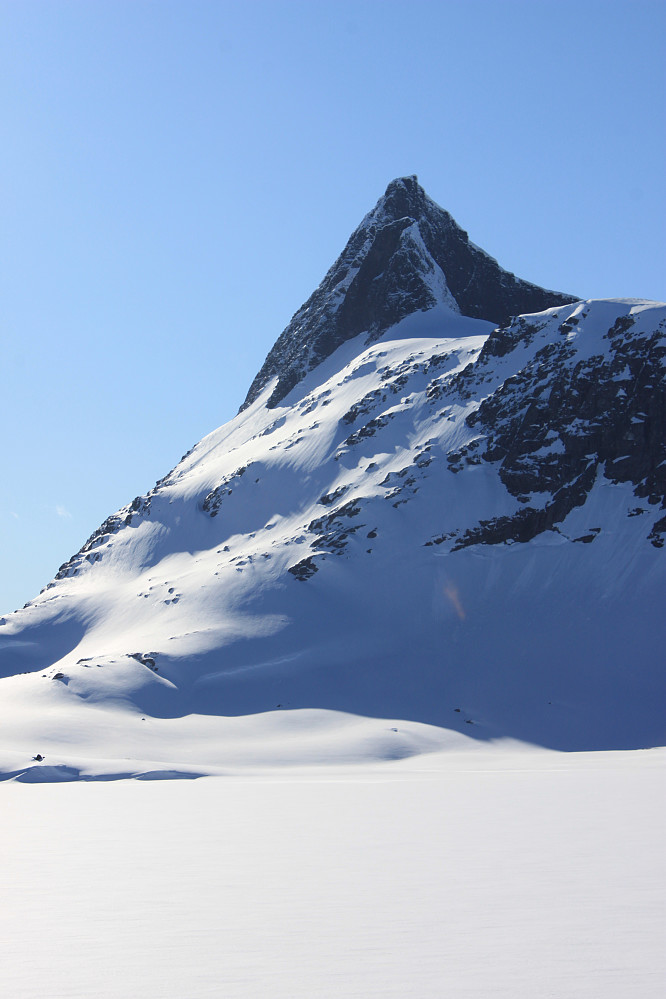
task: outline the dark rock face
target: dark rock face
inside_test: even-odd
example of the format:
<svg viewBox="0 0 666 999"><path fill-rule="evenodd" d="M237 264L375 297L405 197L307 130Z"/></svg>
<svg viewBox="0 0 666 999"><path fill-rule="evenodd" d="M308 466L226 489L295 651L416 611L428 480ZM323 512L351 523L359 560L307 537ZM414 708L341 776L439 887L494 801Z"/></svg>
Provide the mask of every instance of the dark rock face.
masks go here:
<svg viewBox="0 0 666 999"><path fill-rule="evenodd" d="M488 320L502 326L512 317L576 301L576 297L549 291L519 279L499 266L496 261L473 244L451 216L429 198L413 176L393 180L385 194L352 235L346 247L317 290L298 311L275 344L251 386L241 410L250 404L274 376L279 381L267 404L274 407L310 371L346 341L364 332L370 341L412 313L429 310L441 301L468 317Z"/></svg>
<svg viewBox="0 0 666 999"><path fill-rule="evenodd" d="M244 474L247 470L247 466L242 466L235 471L232 475L224 479L215 489L208 493L203 502L202 509L212 517L216 516L225 497L230 496Z"/></svg>
<svg viewBox="0 0 666 999"><path fill-rule="evenodd" d="M562 522L573 508L583 504L600 470L610 482L632 482L635 496L649 505L666 508L666 388L663 377L666 354L666 330L662 322L657 328L637 330L632 315L621 315L603 337L599 352L580 358L567 337L577 327L585 334L585 311L558 326L557 339L546 342L518 373L506 379L467 420L468 425L482 431L485 448L481 456L486 462L498 462L499 476L509 492L526 505L511 517L496 518L466 532L456 547L479 543L491 544L506 541L524 542ZM540 328L522 316L506 328L495 331L486 342L473 375L478 382L495 362L518 347L531 345ZM650 539L656 547L663 547L666 517L655 523ZM593 542L594 535L571 540ZM638 506L633 515L646 511ZM540 494L537 506L533 494Z"/></svg>
<svg viewBox="0 0 666 999"><path fill-rule="evenodd" d="M302 560L298 563L288 569L288 572L294 576L297 580L302 582L306 581L318 571L318 569L311 555Z"/></svg>

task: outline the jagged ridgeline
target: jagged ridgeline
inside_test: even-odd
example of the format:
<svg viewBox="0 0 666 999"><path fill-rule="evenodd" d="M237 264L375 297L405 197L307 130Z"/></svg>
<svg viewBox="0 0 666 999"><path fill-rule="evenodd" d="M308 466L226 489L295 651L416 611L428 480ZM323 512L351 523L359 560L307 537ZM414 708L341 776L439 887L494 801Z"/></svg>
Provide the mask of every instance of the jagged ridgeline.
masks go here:
<svg viewBox="0 0 666 999"><path fill-rule="evenodd" d="M500 267L498 262L470 241L467 234L449 214L428 197L414 175L393 180L372 211L362 221L316 291L297 312L278 339L252 383L242 409L252 403L270 380L277 377L277 383L266 405L273 407L310 371L346 341L366 332L369 343L405 317L444 302L462 315L504 325L513 317L576 301L578 297L547 290L520 279Z"/></svg>

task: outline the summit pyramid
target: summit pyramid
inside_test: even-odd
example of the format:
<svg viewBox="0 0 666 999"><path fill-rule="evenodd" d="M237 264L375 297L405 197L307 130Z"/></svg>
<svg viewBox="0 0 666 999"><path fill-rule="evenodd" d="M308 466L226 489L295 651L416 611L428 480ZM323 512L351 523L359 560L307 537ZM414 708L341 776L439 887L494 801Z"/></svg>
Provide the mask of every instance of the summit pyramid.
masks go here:
<svg viewBox="0 0 666 999"><path fill-rule="evenodd" d="M344 342L362 333L371 341L408 316L441 306L467 317L482 319L501 326L510 317L576 301L576 297L546 290L515 277L471 241L450 215L429 198L413 175L393 180L374 208L354 231L343 251L312 296L299 309L277 341L250 387L244 406L249 405L272 378L278 378L267 404L275 406L300 379Z"/></svg>

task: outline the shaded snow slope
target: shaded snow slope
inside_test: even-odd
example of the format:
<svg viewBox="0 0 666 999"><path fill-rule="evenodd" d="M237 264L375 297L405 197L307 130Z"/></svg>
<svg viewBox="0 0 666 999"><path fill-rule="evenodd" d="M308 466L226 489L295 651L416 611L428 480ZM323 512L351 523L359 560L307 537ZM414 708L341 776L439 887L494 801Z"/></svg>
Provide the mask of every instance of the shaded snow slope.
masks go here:
<svg viewBox="0 0 666 999"><path fill-rule="evenodd" d="M0 750L4 772L42 771L50 777L164 771L211 773L237 766L396 758L507 737L560 749L633 748L663 744L664 550L664 377L666 307L640 301L581 302L518 318L502 329L459 315L445 305L409 316L368 345L365 334L343 344L273 408L267 408L276 379L235 419L203 440L150 492L109 518L34 601L0 620Z"/></svg>
<svg viewBox="0 0 666 999"><path fill-rule="evenodd" d="M256 399L271 379L277 379L266 404L271 407L279 403L295 384L345 342L361 334L370 342L406 317L441 306L456 313L501 325L517 314L529 313L574 301L574 296L548 291L519 279L499 266L497 262L473 243L450 215L430 199L413 176L395 179L372 211L362 221L316 291L298 311L274 345L250 388L243 409Z"/></svg>

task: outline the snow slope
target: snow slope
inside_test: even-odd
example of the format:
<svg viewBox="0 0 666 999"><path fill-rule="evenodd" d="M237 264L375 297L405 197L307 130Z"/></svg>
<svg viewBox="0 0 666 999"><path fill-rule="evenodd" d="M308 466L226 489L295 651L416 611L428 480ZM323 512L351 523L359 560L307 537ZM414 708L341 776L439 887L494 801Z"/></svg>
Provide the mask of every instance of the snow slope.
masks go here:
<svg viewBox="0 0 666 999"><path fill-rule="evenodd" d="M664 554L663 544L663 368L666 307L639 301L575 303L517 319L501 330L442 305L410 315L370 344L363 335L343 344L270 409L274 381L230 423L205 438L149 493L111 517L34 601L0 621L2 680L0 756L5 773L68 777L166 771L216 773L247 767L402 758L447 747L507 738L568 751L663 745Z"/></svg>

